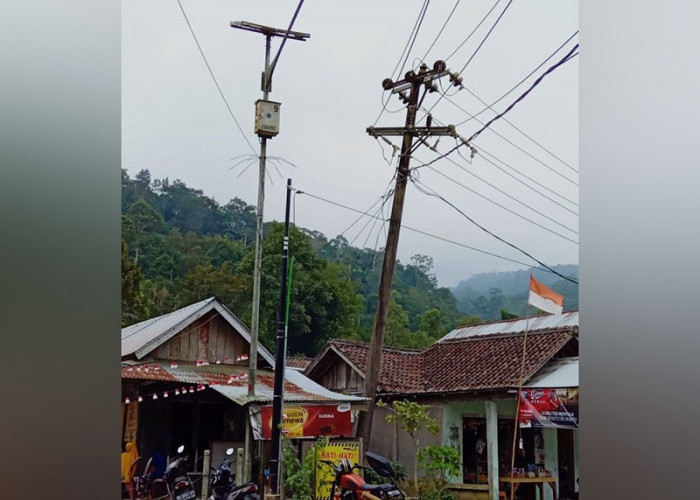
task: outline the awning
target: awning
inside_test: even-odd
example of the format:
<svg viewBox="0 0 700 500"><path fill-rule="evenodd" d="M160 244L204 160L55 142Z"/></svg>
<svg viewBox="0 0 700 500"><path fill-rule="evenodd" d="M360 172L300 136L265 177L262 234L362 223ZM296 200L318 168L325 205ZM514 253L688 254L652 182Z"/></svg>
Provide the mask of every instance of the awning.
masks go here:
<svg viewBox="0 0 700 500"><path fill-rule="evenodd" d="M564 358L552 361L546 365L529 380L524 386L526 388L574 388L579 386L579 379L578 375L579 365L579 357L572 357L570 358Z"/></svg>
<svg viewBox="0 0 700 500"><path fill-rule="evenodd" d="M121 369L122 379L159 381L188 384L200 384L205 385L242 406L252 402L265 404L272 401L274 389L274 372L259 370L256 375L255 397L248 397L247 368L228 364L197 366L190 363L184 363L171 366L171 361L160 360L146 363L122 362ZM329 404L349 403L364 404L368 399L333 392L318 384L296 370L285 370L284 401L291 403L306 403Z"/></svg>

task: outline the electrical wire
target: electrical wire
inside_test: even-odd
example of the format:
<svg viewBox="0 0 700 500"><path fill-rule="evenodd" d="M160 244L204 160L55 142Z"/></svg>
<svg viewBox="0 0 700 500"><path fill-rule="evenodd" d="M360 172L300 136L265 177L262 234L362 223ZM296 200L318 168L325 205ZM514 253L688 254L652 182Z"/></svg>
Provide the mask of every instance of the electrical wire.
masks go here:
<svg viewBox="0 0 700 500"><path fill-rule="evenodd" d="M457 8L461 0L456 0L454 5L447 18L433 41L427 50L420 62L424 63L427 57L442 34L453 15Z"/></svg>
<svg viewBox="0 0 700 500"><path fill-rule="evenodd" d="M442 241L489 256L528 267L532 267L528 263L511 258L465 244L410 226L402 224L402 229L404 229ZM305 191L303 193L309 197L337 207L343 208L349 211L360 214L364 216L368 214L360 210ZM541 271L550 272L560 275L548 267L543 267Z"/></svg>
<svg viewBox="0 0 700 500"><path fill-rule="evenodd" d="M461 125L471 120L475 117L480 115L492 108L495 105L513 92L551 59L580 32L577 30L541 63L523 78L508 91L489 105L485 102L483 103L486 107L466 120L455 125Z"/></svg>
<svg viewBox="0 0 700 500"><path fill-rule="evenodd" d="M502 0L497 0L476 26L469 34L452 53L447 56L444 60L446 62L460 50L469 40L479 28L486 20L495 9Z"/></svg>
<svg viewBox="0 0 700 500"><path fill-rule="evenodd" d="M578 187L578 183L563 174L553 167L524 149L494 129L492 128L488 128L489 131L502 139L519 151L548 169L565 180L573 184ZM474 117L471 113L448 97L446 96L446 100L468 115ZM477 122L485 127L485 123L478 119L474 118ZM521 131L524 135L534 142L534 140ZM578 173L576 170L569 166L574 172Z"/></svg>
<svg viewBox="0 0 700 500"><path fill-rule="evenodd" d="M180 0L177 0L179 6L185 20L193 37L200 54L202 57L210 75L230 115L245 141L253 152L256 153L255 149L249 141L234 114L217 80L205 55Z"/></svg>
<svg viewBox="0 0 700 500"><path fill-rule="evenodd" d="M514 0L509 0L509 1L480 43L467 61L467 62L459 72L461 75L475 57L500 21ZM447 91L444 91L429 110L427 111L426 115L430 113L435 108L445 95ZM464 40L463 45L481 24L480 22L476 29ZM482 21L483 22L488 17L491 12L490 10ZM453 53L444 60L446 61L455 54Z"/></svg>
<svg viewBox="0 0 700 500"><path fill-rule="evenodd" d="M509 0L508 4L505 7L494 23L485 36L482 40L466 63L459 72L460 74L464 72L467 67L478 53L493 31L499 23L502 18L514 0Z"/></svg>
<svg viewBox="0 0 700 500"><path fill-rule="evenodd" d="M428 168L443 177L460 186L465 189L497 206L518 217L542 229L570 242L578 245L578 241L571 238L541 224L493 200L473 189L463 184L451 177L428 165ZM573 232L575 231L568 229Z"/></svg>
<svg viewBox="0 0 700 500"><path fill-rule="evenodd" d="M431 0L425 0L422 12L419 16L419 21L411 42L407 52L406 53L403 64L402 64L397 76L400 76L404 69L414 45L428 9ZM394 77L394 73L392 73L392 77Z"/></svg>
<svg viewBox="0 0 700 500"><path fill-rule="evenodd" d="M391 74L391 78L394 78L405 53L407 59L411 50L406 53L410 44L411 48L417 35L417 29L421 23L430 0L425 0L422 6L418 16L407 41ZM385 100L382 93L381 101L382 103L382 108L373 125L375 126L385 111L393 113L399 112L403 110L403 107L395 111L389 110L386 107L391 96L391 93ZM399 71L399 75L403 69L403 66Z"/></svg>
<svg viewBox="0 0 700 500"><path fill-rule="evenodd" d="M469 170L454 162L453 163L462 169L466 173L486 184L497 191L521 205L529 209L554 223L563 228L568 230L577 235L578 235L578 232L557 221L540 211L530 206L483 178L477 174ZM532 189L537 193L560 206L575 215L579 215L578 214L545 195L536 190ZM529 187L527 184L523 183Z"/></svg>
<svg viewBox="0 0 700 500"><path fill-rule="evenodd" d="M529 94L535 87L539 85L546 76L579 54L574 52L578 49L579 44L576 44L561 60L552 66L546 71L522 94L502 112L491 119L480 129L469 137L468 142L472 141L474 139L490 126L494 122L502 117L511 110Z"/></svg>
<svg viewBox="0 0 700 500"><path fill-rule="evenodd" d="M418 190L429 196L435 197L441 200L450 206L470 222L483 231L495 238L520 252L551 272L564 279L573 283L578 284L578 280L564 275L560 273L533 256L529 253L512 243L497 235L480 224L457 207L439 194L426 186L421 182L411 178L411 180Z"/></svg>

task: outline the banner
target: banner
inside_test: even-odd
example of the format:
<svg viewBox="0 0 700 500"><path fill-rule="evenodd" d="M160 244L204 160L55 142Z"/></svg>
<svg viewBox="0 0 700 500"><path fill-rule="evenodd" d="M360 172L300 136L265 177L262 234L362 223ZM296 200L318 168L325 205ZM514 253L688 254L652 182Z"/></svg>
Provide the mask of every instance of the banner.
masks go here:
<svg viewBox="0 0 700 500"><path fill-rule="evenodd" d="M330 500L331 487L335 476L334 470L329 466L321 463L320 460L329 460L336 464L343 458L347 458L353 465L359 463L361 453L360 446L358 441L344 441L342 442L331 442L325 447L316 451L316 469L315 473L316 479L315 496L316 500Z"/></svg>
<svg viewBox="0 0 700 500"><path fill-rule="evenodd" d="M524 428L531 427L578 428L578 410L579 388L573 389L530 389L522 390L520 403L519 418L520 426Z"/></svg>
<svg viewBox="0 0 700 500"><path fill-rule="evenodd" d="M290 438L308 438L328 436L333 437L343 437L352 435L352 429L350 404L343 404L339 405L291 406L285 405L283 409L282 428L284 435ZM264 406L259 409L261 439L271 439L272 419L272 406Z"/></svg>

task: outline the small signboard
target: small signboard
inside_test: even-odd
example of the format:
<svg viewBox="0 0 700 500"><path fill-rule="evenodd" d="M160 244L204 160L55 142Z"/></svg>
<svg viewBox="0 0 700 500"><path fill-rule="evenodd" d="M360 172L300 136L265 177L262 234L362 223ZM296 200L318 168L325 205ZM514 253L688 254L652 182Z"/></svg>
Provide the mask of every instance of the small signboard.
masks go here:
<svg viewBox="0 0 700 500"><path fill-rule="evenodd" d="M308 438L328 436L333 437L343 437L352 435L351 413L349 404L333 405L283 406L282 431L288 438ZM271 439L272 419L272 406L265 406L260 408L262 439Z"/></svg>
<svg viewBox="0 0 700 500"><path fill-rule="evenodd" d="M578 402L579 388L571 389L530 389L522 390L521 395L519 414L519 422L521 427L578 428Z"/></svg>
<svg viewBox="0 0 700 500"><path fill-rule="evenodd" d="M331 461L336 464L343 458L347 458L352 464L356 464L360 462L361 449L359 440L354 441L339 441L331 442L323 448L316 451L316 468L315 475L316 479L315 488L315 496L316 500L330 500L331 489L335 475L334 470L328 465L321 463L320 460L326 460Z"/></svg>

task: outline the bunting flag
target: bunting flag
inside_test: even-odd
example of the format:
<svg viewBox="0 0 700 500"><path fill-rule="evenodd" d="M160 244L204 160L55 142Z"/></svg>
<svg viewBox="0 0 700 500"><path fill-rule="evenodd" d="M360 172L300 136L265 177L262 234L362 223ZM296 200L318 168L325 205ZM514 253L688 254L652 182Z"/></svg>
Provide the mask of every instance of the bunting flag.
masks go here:
<svg viewBox="0 0 700 500"><path fill-rule="evenodd" d="M563 310L564 296L555 292L537 281L531 276L530 279L530 289L528 301L529 304L543 311L553 314L561 314Z"/></svg>

